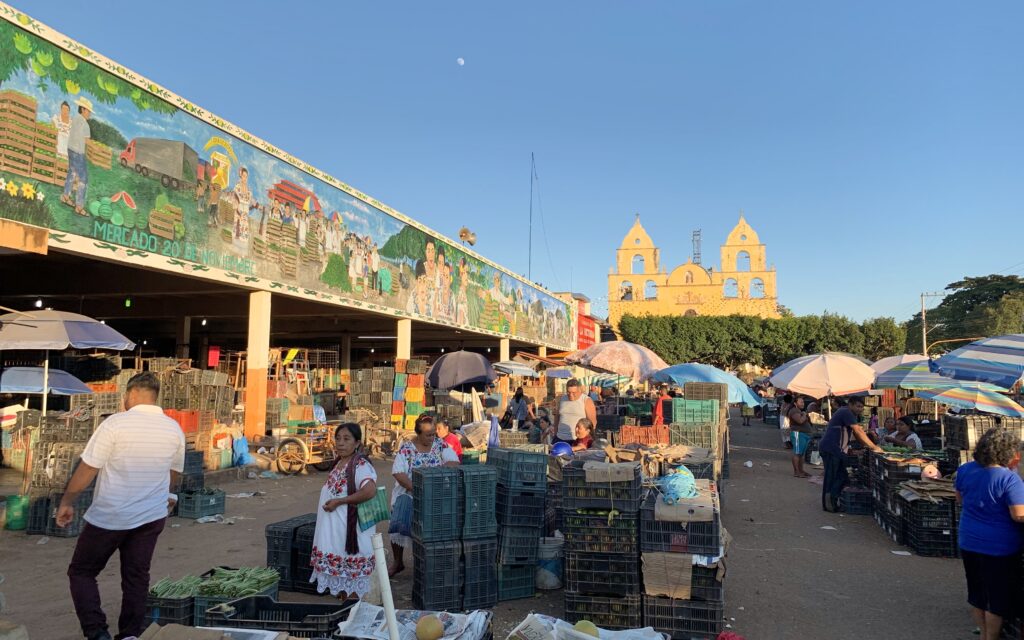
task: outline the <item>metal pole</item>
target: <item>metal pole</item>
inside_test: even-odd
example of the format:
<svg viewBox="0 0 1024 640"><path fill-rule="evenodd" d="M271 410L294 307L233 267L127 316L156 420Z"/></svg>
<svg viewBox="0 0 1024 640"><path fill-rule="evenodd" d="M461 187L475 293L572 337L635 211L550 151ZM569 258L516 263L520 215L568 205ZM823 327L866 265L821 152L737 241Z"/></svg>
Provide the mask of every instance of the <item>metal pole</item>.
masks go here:
<svg viewBox="0 0 1024 640"><path fill-rule="evenodd" d="M926 317L925 294L921 293L921 314L922 336L922 355L927 356L928 347L927 346L927 336Z"/></svg>
<svg viewBox="0 0 1024 640"><path fill-rule="evenodd" d="M44 417L47 415L48 397L49 390L48 385L49 365L48 358L48 350L43 353L45 353L44 367L43 384L42 390L43 394L42 399L42 416Z"/></svg>
<svg viewBox="0 0 1024 640"><path fill-rule="evenodd" d="M531 176L530 193L529 222L528 256L528 278L532 283L532 225L533 203L533 193L535 170L534 152L531 152Z"/></svg>

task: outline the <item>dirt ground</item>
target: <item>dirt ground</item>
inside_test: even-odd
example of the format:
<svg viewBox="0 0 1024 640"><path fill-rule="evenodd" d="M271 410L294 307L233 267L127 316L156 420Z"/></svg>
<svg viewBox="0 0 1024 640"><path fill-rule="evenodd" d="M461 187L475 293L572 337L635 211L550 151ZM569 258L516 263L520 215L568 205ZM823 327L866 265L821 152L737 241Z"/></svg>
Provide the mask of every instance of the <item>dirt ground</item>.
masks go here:
<svg viewBox="0 0 1024 640"><path fill-rule="evenodd" d="M779 447L778 431L755 421L753 427L733 426L732 479L725 481L723 520L732 537L726 582L726 616L732 630L751 640L896 638L925 637L934 640L974 638L967 613L962 569L958 560L896 556L895 547L869 517L826 514L820 510L820 484L792 478L787 453ZM264 525L314 510L324 475L314 471L310 475L278 479L225 479L218 484L228 493L260 491L266 496L228 499L226 514L235 524L197 524L190 520L172 519L160 539L153 563L152 579L202 572L216 565L262 565L265 561ZM26 625L33 640L59 640L81 638L67 591L66 569L76 540L51 538L41 545L42 538L4 531L0 532L0 572L6 579L0 586L8 601L4 617ZM495 610L495 637L501 639L531 610L557 616L563 613L561 592L543 592L531 599L499 603ZM108 619L116 621L119 598L118 562L115 557L100 578ZM407 570L393 582L398 608L410 608L411 571ZM282 592L283 600L316 600L317 596ZM381 460L377 465L379 477L390 479L389 464Z"/></svg>

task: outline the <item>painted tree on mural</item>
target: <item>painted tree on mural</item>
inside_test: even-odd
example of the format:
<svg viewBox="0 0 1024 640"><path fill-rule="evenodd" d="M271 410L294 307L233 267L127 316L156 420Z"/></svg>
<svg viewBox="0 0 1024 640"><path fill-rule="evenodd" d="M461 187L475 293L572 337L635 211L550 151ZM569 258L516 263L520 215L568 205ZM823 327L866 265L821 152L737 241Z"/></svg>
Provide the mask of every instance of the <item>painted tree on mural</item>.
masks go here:
<svg viewBox="0 0 1024 640"><path fill-rule="evenodd" d="M51 85L70 95L86 94L98 102L111 105L116 103L118 97L129 98L138 109L167 113L173 113L178 110L172 105L94 65L83 62L78 56L71 54L40 38L30 34L6 21L0 21L0 84L8 80L17 72L23 70L37 78L39 89L45 92ZM80 54L89 55L88 50L81 48Z"/></svg>

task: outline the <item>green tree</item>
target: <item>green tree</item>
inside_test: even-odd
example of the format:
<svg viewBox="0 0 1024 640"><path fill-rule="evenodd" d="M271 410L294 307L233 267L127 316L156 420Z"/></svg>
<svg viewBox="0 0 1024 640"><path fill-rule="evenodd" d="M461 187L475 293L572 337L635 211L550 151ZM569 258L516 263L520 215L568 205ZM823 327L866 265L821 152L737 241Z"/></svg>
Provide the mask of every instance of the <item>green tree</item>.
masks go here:
<svg viewBox="0 0 1024 640"><path fill-rule="evenodd" d="M864 342L863 356L873 361L886 357L905 353L907 340L906 325L897 322L891 317L880 317L864 321L860 327Z"/></svg>
<svg viewBox="0 0 1024 640"><path fill-rule="evenodd" d="M1012 294L1024 294L1024 279L1015 275L992 274L987 276L970 277L948 284L945 290L949 293L937 306L927 312L928 340L930 345L940 341L987 336L992 335L989 315L986 310L999 306L1005 297ZM921 318L919 312L907 323L908 349L914 352L921 352ZM929 348L930 354L951 350L963 343L939 344L935 349Z"/></svg>
<svg viewBox="0 0 1024 640"><path fill-rule="evenodd" d="M978 335L988 336L1024 333L1024 292L1014 292L1003 296L997 304L984 307L980 312L982 328Z"/></svg>
<svg viewBox="0 0 1024 640"><path fill-rule="evenodd" d="M127 146L128 140L114 126L93 117L89 122L90 126L90 137L94 140L110 147L116 154Z"/></svg>

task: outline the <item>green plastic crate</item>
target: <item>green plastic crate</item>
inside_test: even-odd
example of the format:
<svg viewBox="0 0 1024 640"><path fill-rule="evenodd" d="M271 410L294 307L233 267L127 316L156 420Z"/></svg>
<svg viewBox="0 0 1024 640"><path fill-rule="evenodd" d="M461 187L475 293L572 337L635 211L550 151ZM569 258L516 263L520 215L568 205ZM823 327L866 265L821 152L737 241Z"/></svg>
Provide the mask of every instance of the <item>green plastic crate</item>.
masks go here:
<svg viewBox="0 0 1024 640"><path fill-rule="evenodd" d="M715 400L697 400L681 398L674 398L672 409L672 422L688 424L701 423L717 423L719 419L719 402Z"/></svg>

